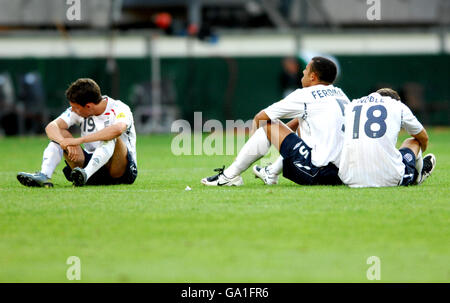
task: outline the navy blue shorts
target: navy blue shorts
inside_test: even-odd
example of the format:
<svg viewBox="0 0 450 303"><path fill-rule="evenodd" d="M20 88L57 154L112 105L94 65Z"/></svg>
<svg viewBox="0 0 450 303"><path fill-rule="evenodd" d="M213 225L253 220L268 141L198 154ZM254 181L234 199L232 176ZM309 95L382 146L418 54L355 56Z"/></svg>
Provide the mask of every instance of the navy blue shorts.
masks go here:
<svg viewBox="0 0 450 303"><path fill-rule="evenodd" d="M402 180L400 184L402 186L407 186L412 184L416 179L418 175L418 173L415 167L415 163L416 159L414 152L410 149L405 147L399 150L402 155L402 162L403 162L405 166L404 175Z"/></svg>
<svg viewBox="0 0 450 303"><path fill-rule="evenodd" d="M312 154L311 148L299 137L295 133L291 133L282 141L280 148L280 153L283 157L283 176L296 183L302 185L339 185L343 183L338 176L338 169L334 164L330 163L326 166L322 167L317 167L312 164L311 160Z"/></svg>
<svg viewBox="0 0 450 303"><path fill-rule="evenodd" d="M121 177L117 178L113 178L110 176L108 168L105 166L102 167L89 178L86 185L106 185L129 184L133 184L137 176L137 167L129 151L127 153L127 166L125 172ZM70 175L72 170L66 161L66 166L62 169L65 176L68 181L72 182ZM93 154L88 153L83 149L85 160L83 166L84 169L91 159Z"/></svg>

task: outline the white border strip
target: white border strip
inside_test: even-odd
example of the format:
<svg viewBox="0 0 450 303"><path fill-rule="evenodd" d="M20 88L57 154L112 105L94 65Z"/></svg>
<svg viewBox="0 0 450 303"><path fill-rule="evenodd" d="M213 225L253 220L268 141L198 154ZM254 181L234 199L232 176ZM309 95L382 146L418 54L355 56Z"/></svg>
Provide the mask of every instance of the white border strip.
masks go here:
<svg viewBox="0 0 450 303"><path fill-rule="evenodd" d="M60 37L45 37L33 36L31 37L0 37L0 58L45 57L106 57L112 54L117 57L146 57L150 48L148 36L119 36L112 41L106 36L75 37L68 39ZM161 58L184 57L188 56L199 57L227 56L239 57L254 56L286 56L295 55L300 48L297 44L297 39L291 35L267 36L245 35L241 36L224 36L216 43L202 42L195 39L189 40L185 38L160 36L152 47ZM302 50L339 55L340 54L436 54L440 52L440 38L438 34L415 34L305 34L300 41ZM450 54L450 34L445 34L445 51Z"/></svg>

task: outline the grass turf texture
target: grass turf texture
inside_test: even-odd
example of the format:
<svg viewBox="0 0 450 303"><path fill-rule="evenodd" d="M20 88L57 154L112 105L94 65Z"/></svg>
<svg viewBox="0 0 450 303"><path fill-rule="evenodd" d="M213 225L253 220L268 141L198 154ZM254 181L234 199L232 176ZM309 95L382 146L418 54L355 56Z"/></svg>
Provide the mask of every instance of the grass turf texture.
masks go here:
<svg viewBox="0 0 450 303"><path fill-rule="evenodd" d="M378 256L381 260L381 282L450 282L449 200L450 129L433 129L429 132L431 140L428 152L434 152L437 158L437 167L432 176L422 186L403 188L351 189L344 186L334 187L317 186L313 187L298 186L283 178L278 186L266 187L248 171L243 174L245 186L238 188L208 188L200 184L200 178L213 174L212 169L231 162L234 156L173 156L170 151L171 136L139 136L138 141L138 161L139 175L134 185L122 186L74 188L63 178L61 163L53 179L56 187L52 189L23 187L15 178L18 171L39 170L42 152L48 142L44 137L0 139L0 282L66 282L67 257L78 256L81 260L81 282L367 282L366 272L369 267L366 261L369 256ZM183 190L188 184L193 191Z"/></svg>

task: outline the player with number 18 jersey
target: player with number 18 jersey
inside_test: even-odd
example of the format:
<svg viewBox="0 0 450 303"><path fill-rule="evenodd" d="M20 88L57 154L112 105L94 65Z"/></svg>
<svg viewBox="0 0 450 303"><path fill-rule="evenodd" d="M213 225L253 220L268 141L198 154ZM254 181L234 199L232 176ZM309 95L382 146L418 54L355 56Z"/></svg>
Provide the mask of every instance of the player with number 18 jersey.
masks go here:
<svg viewBox="0 0 450 303"><path fill-rule="evenodd" d="M345 108L345 138L339 168L339 176L343 182L351 187L379 187L400 185L405 175L405 166L402 153L396 147L398 134L401 128L405 129L409 134L414 136L420 133L424 128L405 104L388 96L383 96L378 93L373 93L368 96L355 100ZM408 154L405 158L413 158L415 154Z"/></svg>

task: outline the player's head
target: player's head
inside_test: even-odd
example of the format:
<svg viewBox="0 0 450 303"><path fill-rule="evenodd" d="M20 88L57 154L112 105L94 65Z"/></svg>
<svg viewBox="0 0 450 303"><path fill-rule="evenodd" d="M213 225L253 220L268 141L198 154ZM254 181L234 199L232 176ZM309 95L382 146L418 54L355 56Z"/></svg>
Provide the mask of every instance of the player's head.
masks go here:
<svg viewBox="0 0 450 303"><path fill-rule="evenodd" d="M303 87L307 87L319 84L327 84L325 85L331 84L335 81L337 73L337 69L336 64L332 61L326 58L322 57L314 57L307 65L303 72L303 76L301 80Z"/></svg>
<svg viewBox="0 0 450 303"><path fill-rule="evenodd" d="M83 117L87 117L93 115L96 104L97 106L102 100L102 96L99 85L93 80L88 78L80 78L71 84L66 91L66 97L75 112L79 115Z"/></svg>
<svg viewBox="0 0 450 303"><path fill-rule="evenodd" d="M402 100L401 99L398 93L394 90L390 88L382 88L375 91L378 93L382 96L387 96L398 101Z"/></svg>

